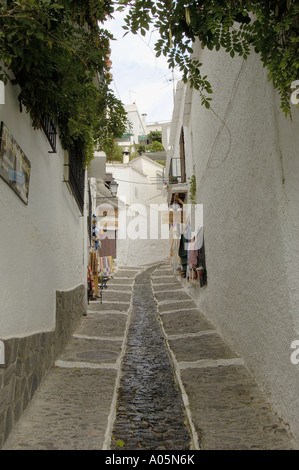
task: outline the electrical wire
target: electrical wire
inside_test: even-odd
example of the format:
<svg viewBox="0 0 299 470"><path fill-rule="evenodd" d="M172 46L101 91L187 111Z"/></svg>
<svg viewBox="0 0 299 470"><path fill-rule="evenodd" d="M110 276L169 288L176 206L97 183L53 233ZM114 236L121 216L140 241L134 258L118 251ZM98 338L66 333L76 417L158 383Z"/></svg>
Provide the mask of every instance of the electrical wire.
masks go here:
<svg viewBox="0 0 299 470"><path fill-rule="evenodd" d="M121 182L129 183L134 184L150 185L152 186L156 184L156 182L150 183L137 182L126 180L122 180L114 177L114 180Z"/></svg>

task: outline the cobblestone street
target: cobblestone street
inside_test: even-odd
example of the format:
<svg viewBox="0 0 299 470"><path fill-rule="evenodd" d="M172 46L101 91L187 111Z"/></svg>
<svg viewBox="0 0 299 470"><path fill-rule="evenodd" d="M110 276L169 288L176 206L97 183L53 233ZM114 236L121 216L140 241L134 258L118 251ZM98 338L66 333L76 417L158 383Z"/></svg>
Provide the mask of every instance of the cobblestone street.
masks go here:
<svg viewBox="0 0 299 470"><path fill-rule="evenodd" d="M103 294L103 304L98 301L89 303L87 312L66 348L38 389L32 401L8 438L4 450L25 449L64 450L156 450L221 449L226 450L249 449L293 449L294 445L287 427L274 412L241 358L227 345L214 326L203 315L167 266L120 269Z"/></svg>

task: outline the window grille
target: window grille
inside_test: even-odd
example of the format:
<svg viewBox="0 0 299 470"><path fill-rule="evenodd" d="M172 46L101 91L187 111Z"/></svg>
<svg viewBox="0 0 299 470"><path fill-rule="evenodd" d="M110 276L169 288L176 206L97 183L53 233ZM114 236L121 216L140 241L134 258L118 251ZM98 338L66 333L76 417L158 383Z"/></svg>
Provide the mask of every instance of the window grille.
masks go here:
<svg viewBox="0 0 299 470"><path fill-rule="evenodd" d="M90 244L92 240L92 201L90 184L88 182L88 212L87 225L89 238Z"/></svg>
<svg viewBox="0 0 299 470"><path fill-rule="evenodd" d="M180 157L178 158L171 158L170 162L169 175L169 182L172 183L186 183L186 179L185 156L185 147L184 136L183 127L181 130L179 145L180 143Z"/></svg>
<svg viewBox="0 0 299 470"><path fill-rule="evenodd" d="M65 173L65 177L64 181L68 183L82 215L83 215L84 203L85 174L85 170L83 166L83 156L82 152L77 149L73 148L68 151L68 162L64 165L66 170Z"/></svg>
<svg viewBox="0 0 299 470"><path fill-rule="evenodd" d="M41 125L45 133L52 150L50 153L56 153L56 134L57 136L56 124L53 119L46 115L44 115L41 120Z"/></svg>

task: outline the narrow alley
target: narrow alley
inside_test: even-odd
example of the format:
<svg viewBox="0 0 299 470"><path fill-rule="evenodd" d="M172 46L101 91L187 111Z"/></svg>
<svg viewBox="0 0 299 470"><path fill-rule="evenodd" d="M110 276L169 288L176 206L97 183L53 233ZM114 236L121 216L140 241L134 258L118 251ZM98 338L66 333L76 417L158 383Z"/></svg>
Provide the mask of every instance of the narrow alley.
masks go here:
<svg viewBox="0 0 299 470"><path fill-rule="evenodd" d="M89 302L87 313L64 350L41 384L31 402L9 436L3 450L141 450L276 449L293 449L293 443L286 426L274 412L242 360L224 341L213 325L207 321L166 264L140 268L120 268L103 293L103 301Z"/></svg>
<svg viewBox="0 0 299 470"><path fill-rule="evenodd" d="M194 455L202 466L204 450L299 450L299 157L299 70L298 66L299 2L295 0L261 2L243 1L120 1L12 0L0 2L0 279L0 450L94 450L101 461L108 454L122 458L142 452L163 455Z"/></svg>

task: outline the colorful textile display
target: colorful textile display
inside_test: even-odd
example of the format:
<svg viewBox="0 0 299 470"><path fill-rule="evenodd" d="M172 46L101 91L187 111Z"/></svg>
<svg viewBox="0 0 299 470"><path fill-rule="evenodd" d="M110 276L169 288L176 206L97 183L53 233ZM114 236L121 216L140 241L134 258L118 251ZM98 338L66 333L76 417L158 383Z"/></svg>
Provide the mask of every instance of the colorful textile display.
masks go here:
<svg viewBox="0 0 299 470"><path fill-rule="evenodd" d="M188 239L186 239L184 235L181 235L181 237L179 247L179 251L178 253L181 259L182 269L182 274L184 278L186 276L188 260Z"/></svg>
<svg viewBox="0 0 299 470"><path fill-rule="evenodd" d="M195 236L192 241L189 243L188 250L188 264L191 265L197 266L198 254L197 241L196 243Z"/></svg>
<svg viewBox="0 0 299 470"><path fill-rule="evenodd" d="M87 278L89 285L90 283L90 288L93 296L95 296L95 289L94 278L91 267L89 266L87 266Z"/></svg>
<svg viewBox="0 0 299 470"><path fill-rule="evenodd" d="M90 261L89 265L91 269L93 275L97 275L98 271L98 256L96 252L91 251L89 254L90 258Z"/></svg>
<svg viewBox="0 0 299 470"><path fill-rule="evenodd" d="M170 233L170 263L173 268L174 272L178 271L181 267L181 263L179 255L178 256L179 244L180 240L177 238L176 234L175 227L171 227L173 228L171 232Z"/></svg>
<svg viewBox="0 0 299 470"><path fill-rule="evenodd" d="M101 242L100 240L102 236L101 230L99 230L98 225L98 221L96 216L94 214L92 217L92 239L91 248L96 251L100 248L101 248Z"/></svg>
<svg viewBox="0 0 299 470"><path fill-rule="evenodd" d="M100 257L99 260L99 273L106 276L110 276L113 272L114 271L113 264L113 260L112 256L108 256L106 257Z"/></svg>
<svg viewBox="0 0 299 470"><path fill-rule="evenodd" d="M186 278L186 281L195 286L199 284L202 287L207 284L207 276L205 258L205 253L203 237L203 227L199 228L195 236L191 233L191 225L188 223L182 227L182 224L172 224L170 234L170 263L175 273L180 273L181 277Z"/></svg>

